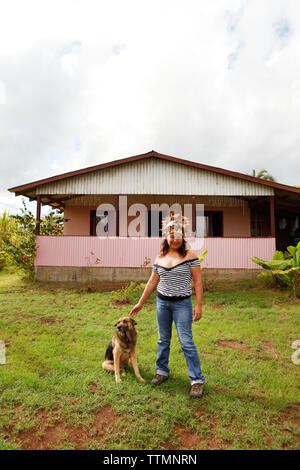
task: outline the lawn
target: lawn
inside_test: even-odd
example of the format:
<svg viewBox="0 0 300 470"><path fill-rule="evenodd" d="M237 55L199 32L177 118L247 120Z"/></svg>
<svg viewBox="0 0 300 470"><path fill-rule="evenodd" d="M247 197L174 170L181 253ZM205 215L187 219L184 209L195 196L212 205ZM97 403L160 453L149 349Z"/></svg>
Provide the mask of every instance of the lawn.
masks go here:
<svg viewBox="0 0 300 470"><path fill-rule="evenodd" d="M141 374L146 380L145 385L138 382L130 368L120 385L115 384L113 375L103 370L101 365L106 347L112 337L116 320L127 315L142 291L124 291L90 290L83 286L22 281L18 272L8 268L0 272L0 339L6 342L7 364L0 366L0 449L157 449L300 449L299 416L299 366L292 362L292 342L300 338L299 330L300 300L292 300L288 291L278 291L262 286L258 280L231 283L209 282L204 291L203 319L193 325L194 339L198 349L206 382L202 399L189 398L190 385L185 360L174 328L171 349L170 362L171 374L169 380L157 388L150 384L155 371L157 336L154 293L136 317L138 336L137 352Z"/></svg>

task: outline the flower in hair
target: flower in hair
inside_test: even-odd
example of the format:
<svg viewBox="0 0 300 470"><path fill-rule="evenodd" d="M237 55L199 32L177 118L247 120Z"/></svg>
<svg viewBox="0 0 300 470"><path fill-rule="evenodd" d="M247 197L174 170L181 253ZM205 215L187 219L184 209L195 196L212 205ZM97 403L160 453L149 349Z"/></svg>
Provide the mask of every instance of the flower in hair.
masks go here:
<svg viewBox="0 0 300 470"><path fill-rule="evenodd" d="M181 235L182 236L186 235L187 237L190 232L189 227L189 222L188 218L178 213L179 214L172 214L164 219L163 218L162 231L163 236L167 236L170 233L177 233Z"/></svg>

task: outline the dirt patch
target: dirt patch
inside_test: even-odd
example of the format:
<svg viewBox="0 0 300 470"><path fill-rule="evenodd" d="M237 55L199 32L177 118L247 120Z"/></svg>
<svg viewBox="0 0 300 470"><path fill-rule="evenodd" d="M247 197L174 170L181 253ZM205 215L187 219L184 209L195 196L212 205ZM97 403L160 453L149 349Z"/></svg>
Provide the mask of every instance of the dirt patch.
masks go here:
<svg viewBox="0 0 300 470"><path fill-rule="evenodd" d="M164 449L169 450L199 450L203 449L210 450L216 450L227 449L230 445L230 444L220 439L212 433L210 435L211 437L204 436L198 433L194 430L188 428L181 425L175 425L173 429L173 436L179 439L179 444L175 445L168 445L168 443L164 444Z"/></svg>
<svg viewBox="0 0 300 470"><path fill-rule="evenodd" d="M281 423L289 422L300 429L300 405L295 404L287 408L280 418Z"/></svg>
<svg viewBox="0 0 300 470"><path fill-rule="evenodd" d="M164 447L167 449L170 450L187 449L186 450L198 449L200 445L201 439L201 438L198 433L193 430L192 430L181 425L175 425L173 429L173 437L175 437L179 439L180 443L176 445Z"/></svg>
<svg viewBox="0 0 300 470"><path fill-rule="evenodd" d="M277 317L281 319L288 319L291 317L289 315L282 313L284 314L278 314Z"/></svg>
<svg viewBox="0 0 300 470"><path fill-rule="evenodd" d="M299 448L300 444L299 429L300 431L300 405L296 404L289 407L283 412L281 414L279 418L279 423L282 429L282 433L286 435L291 437L296 443L297 448ZM298 436L289 428L289 424L298 429ZM283 445L281 449L286 450L291 449L291 444L287 445Z"/></svg>
<svg viewBox="0 0 300 470"><path fill-rule="evenodd" d="M245 351L246 352L256 353L253 349L241 342L234 340L218 340L217 344L224 347L228 347L232 349Z"/></svg>
<svg viewBox="0 0 300 470"><path fill-rule="evenodd" d="M277 359L279 358L279 354L277 352L275 347L270 343L265 341L261 341L260 344L264 349L266 351L270 354L275 358Z"/></svg>
<svg viewBox="0 0 300 470"><path fill-rule="evenodd" d="M77 426L71 427L66 427L62 421L57 420L52 424L47 412L44 410L39 410L36 416L38 424L29 430L21 431L16 438L17 442L19 442L22 450L44 450L57 448L65 441L71 442L75 444L77 448L81 449L85 439L85 434L81 428Z"/></svg>
<svg viewBox="0 0 300 470"><path fill-rule="evenodd" d="M178 441L178 444L171 444L169 439L166 443L162 444L162 447L167 450L193 450L204 449L209 450L218 449L226 449L231 445L228 443L218 438L215 431L217 426L217 422L216 418L209 415L205 409L201 407L194 411L194 416L197 420L197 429L205 431L206 432L201 433L194 429L191 429L183 425L175 424L172 431L172 437Z"/></svg>
<svg viewBox="0 0 300 470"><path fill-rule="evenodd" d="M108 428L114 424L119 418L119 417L109 405L107 405L99 410L95 415L95 419L92 427L98 431L101 435L107 433L109 429Z"/></svg>
<svg viewBox="0 0 300 470"><path fill-rule="evenodd" d="M41 323L48 324L60 323L64 323L64 320L62 318L52 317L41 317L39 318L41 322Z"/></svg>
<svg viewBox="0 0 300 470"><path fill-rule="evenodd" d="M209 306L214 309L221 310L219 309L223 309L225 308L224 305L220 304L219 304L214 300L213 299Z"/></svg>
<svg viewBox="0 0 300 470"><path fill-rule="evenodd" d="M218 345L223 347L227 347L231 349L239 350L250 353L256 355L256 356L265 357L265 352L266 352L271 356L276 359L280 359L281 357L274 346L269 342L265 341L260 341L260 345L263 349L263 351L254 350L249 346L245 344L241 341L233 340L218 340L217 343Z"/></svg>
<svg viewBox="0 0 300 470"><path fill-rule="evenodd" d="M36 415L37 424L29 430L25 430L18 433L16 440L21 446L21 450L43 450L61 448L68 446L80 450L85 449L88 444L91 440L103 440L110 427L120 418L109 405L99 409L94 415L94 421L91 426L71 425L67 424L60 418L51 417L46 410L39 410Z"/></svg>
<svg viewBox="0 0 300 470"><path fill-rule="evenodd" d="M105 393L98 384L94 383L90 383L89 385L89 389L92 394L104 395Z"/></svg>

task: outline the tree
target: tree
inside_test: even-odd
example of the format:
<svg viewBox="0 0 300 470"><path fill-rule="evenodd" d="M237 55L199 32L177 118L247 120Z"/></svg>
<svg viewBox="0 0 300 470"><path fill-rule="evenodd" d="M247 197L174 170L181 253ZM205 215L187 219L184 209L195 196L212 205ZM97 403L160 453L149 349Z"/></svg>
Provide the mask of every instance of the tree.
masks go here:
<svg viewBox="0 0 300 470"><path fill-rule="evenodd" d="M269 174L267 170L260 170L256 176L255 173L255 169L253 169L253 176L264 180L271 181L275 182L276 181L274 177L270 174Z"/></svg>

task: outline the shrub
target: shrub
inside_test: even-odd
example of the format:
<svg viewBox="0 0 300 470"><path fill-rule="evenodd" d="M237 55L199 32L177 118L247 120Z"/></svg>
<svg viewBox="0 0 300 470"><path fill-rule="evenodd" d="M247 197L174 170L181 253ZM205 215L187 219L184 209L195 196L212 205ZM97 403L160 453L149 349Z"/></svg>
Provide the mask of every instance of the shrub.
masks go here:
<svg viewBox="0 0 300 470"><path fill-rule="evenodd" d="M0 219L0 231L1 235L0 242L0 269L6 263L11 263L22 269L26 278L33 279L34 275L34 261L38 247L36 244L36 229L37 221L33 214L27 207L24 199L22 199L23 208L21 208L21 214L17 215L10 215L4 212ZM41 235L51 235L58 236L63 234L63 228L64 218L62 214L52 211L40 221L40 231Z"/></svg>
<svg viewBox="0 0 300 470"><path fill-rule="evenodd" d="M4 239L6 234L14 231L15 229L15 224L9 213L5 210L4 211L2 215L0 215L0 235L1 233L0 240L0 270L7 264L9 263L9 257L6 251L6 247Z"/></svg>
<svg viewBox="0 0 300 470"><path fill-rule="evenodd" d="M58 236L63 234L64 221L64 217L63 215L52 210L48 215L43 217L40 224L40 234L43 235L51 235Z"/></svg>
<svg viewBox="0 0 300 470"><path fill-rule="evenodd" d="M268 273L262 273L258 276L265 278L268 274L274 278L276 288L281 287L287 287L292 289L294 296L300 297L300 242L295 246L291 246L287 247L287 252L275 251L272 260L267 260L267 261L257 257L251 258L251 260L265 269Z"/></svg>
<svg viewBox="0 0 300 470"><path fill-rule="evenodd" d="M32 279L34 275L34 260L36 253L36 236L34 231L36 224L34 216L27 208L23 198L23 208L21 208L22 215L11 215L9 216L11 223L9 226L9 230L2 230L2 243L6 258L24 272L24 277Z"/></svg>

